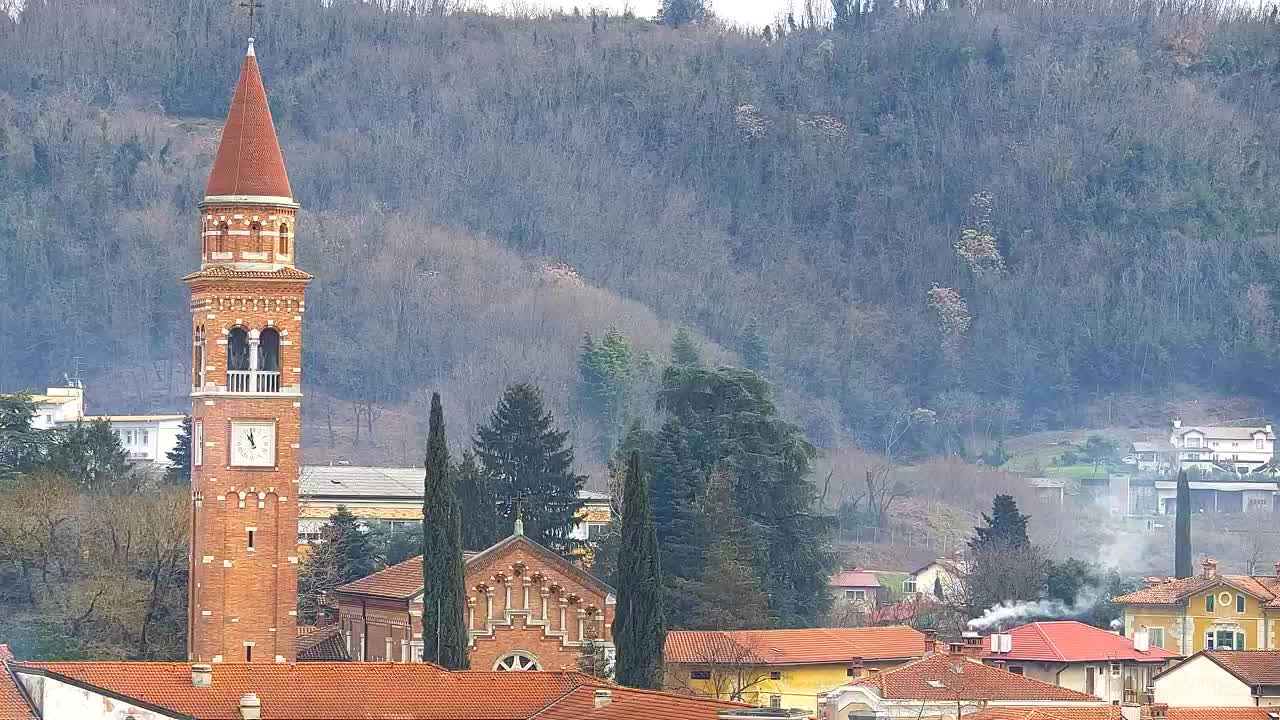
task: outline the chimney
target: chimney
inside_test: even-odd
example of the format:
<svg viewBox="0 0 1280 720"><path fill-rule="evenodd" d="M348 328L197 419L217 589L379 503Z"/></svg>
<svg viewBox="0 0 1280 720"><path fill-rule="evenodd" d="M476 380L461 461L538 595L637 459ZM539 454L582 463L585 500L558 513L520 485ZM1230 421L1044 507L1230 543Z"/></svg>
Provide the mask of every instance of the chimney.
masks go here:
<svg viewBox="0 0 1280 720"><path fill-rule="evenodd" d="M600 688L594 691L594 708L598 710L607 706L611 703L611 690Z"/></svg>
<svg viewBox="0 0 1280 720"><path fill-rule="evenodd" d="M847 677L851 680L855 680L863 676L863 658L860 656L856 656L851 659L848 669Z"/></svg>
<svg viewBox="0 0 1280 720"><path fill-rule="evenodd" d="M239 706L241 720L261 720L262 715L261 706L261 702L255 693L247 693L241 696Z"/></svg>
<svg viewBox="0 0 1280 720"><path fill-rule="evenodd" d="M1264 426L1264 432L1268 434L1268 435L1272 434L1273 430L1272 425L1269 423Z"/></svg>
<svg viewBox="0 0 1280 720"><path fill-rule="evenodd" d="M1180 418L1176 418L1172 420L1174 430L1182 428L1182 422Z"/></svg>
<svg viewBox="0 0 1280 720"><path fill-rule="evenodd" d="M1202 572L1204 577L1209 578L1217 577L1217 567L1218 563L1215 559L1209 558L1202 561Z"/></svg>
<svg viewBox="0 0 1280 720"><path fill-rule="evenodd" d="M934 629L928 629L923 631L924 637L924 652L923 657L930 657L938 653L938 632ZM1280 575L1280 562L1277 562L1278 573L1276 574Z"/></svg>
<svg viewBox="0 0 1280 720"><path fill-rule="evenodd" d="M1153 587L1162 584L1166 582L1166 578L1159 576L1147 576L1142 579L1143 587ZM1277 568L1280 568L1280 562L1277 562ZM1279 570L1277 574L1280 574Z"/></svg>
<svg viewBox="0 0 1280 720"><path fill-rule="evenodd" d="M970 658L980 659L983 654L983 645L981 637L978 632L967 631L962 633L961 644L961 654Z"/></svg>
<svg viewBox="0 0 1280 720"><path fill-rule="evenodd" d="M1141 653L1145 653L1149 652L1149 633L1145 626L1135 631L1133 639L1133 643L1135 651Z"/></svg>
<svg viewBox="0 0 1280 720"><path fill-rule="evenodd" d="M210 687L212 683L212 666L208 664L192 664L191 671L192 686L197 688Z"/></svg>
<svg viewBox="0 0 1280 720"><path fill-rule="evenodd" d="M1168 703L1157 703L1150 706L1151 711L1150 716L1153 720L1165 720L1168 716Z"/></svg>

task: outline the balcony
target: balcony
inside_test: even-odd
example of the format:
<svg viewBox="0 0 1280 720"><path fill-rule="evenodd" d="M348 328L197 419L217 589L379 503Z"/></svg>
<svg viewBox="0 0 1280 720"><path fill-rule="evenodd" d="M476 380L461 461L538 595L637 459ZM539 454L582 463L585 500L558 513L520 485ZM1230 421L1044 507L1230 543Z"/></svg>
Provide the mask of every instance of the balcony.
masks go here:
<svg viewBox="0 0 1280 720"><path fill-rule="evenodd" d="M236 393L280 393L280 371L269 371L237 370L235 371L227 371L227 392Z"/></svg>

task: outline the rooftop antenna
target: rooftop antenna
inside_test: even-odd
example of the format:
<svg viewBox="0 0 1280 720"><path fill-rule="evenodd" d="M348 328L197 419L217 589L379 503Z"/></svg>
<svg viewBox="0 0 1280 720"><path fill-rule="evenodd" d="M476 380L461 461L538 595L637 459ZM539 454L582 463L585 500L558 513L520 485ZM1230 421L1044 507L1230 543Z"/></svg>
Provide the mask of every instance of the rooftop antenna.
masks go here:
<svg viewBox="0 0 1280 720"><path fill-rule="evenodd" d="M84 388L81 372L83 359L82 356L73 356L73 373L69 378L64 374L68 387L82 389Z"/></svg>

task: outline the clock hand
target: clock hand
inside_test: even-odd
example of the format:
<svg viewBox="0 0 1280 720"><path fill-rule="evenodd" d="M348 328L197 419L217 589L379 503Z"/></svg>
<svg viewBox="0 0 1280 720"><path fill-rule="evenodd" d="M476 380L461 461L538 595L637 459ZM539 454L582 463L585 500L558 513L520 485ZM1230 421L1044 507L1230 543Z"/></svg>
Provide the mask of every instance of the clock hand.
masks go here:
<svg viewBox="0 0 1280 720"><path fill-rule="evenodd" d="M253 430L249 430L246 437L250 443L252 449L256 449L256 443L254 438L254 434Z"/></svg>

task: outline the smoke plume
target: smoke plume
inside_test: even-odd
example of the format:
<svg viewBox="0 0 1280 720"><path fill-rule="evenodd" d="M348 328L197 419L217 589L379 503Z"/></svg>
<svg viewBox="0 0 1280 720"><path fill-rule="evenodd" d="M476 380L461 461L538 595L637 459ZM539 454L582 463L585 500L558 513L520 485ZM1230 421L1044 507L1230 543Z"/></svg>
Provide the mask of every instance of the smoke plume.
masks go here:
<svg viewBox="0 0 1280 720"><path fill-rule="evenodd" d="M1094 586L1081 591L1072 605L1056 600L1025 601L1000 603L985 610L982 616L969 620L967 625L971 630L980 631L1004 627L1014 622L1035 619L1074 619L1087 614L1099 600L1101 595L1100 590Z"/></svg>

